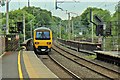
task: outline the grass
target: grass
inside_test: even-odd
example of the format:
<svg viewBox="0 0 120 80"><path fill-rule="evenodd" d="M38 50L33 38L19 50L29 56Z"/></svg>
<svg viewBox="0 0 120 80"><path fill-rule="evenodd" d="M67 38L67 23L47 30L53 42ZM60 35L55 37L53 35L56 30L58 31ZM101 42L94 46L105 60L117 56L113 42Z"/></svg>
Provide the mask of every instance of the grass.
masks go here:
<svg viewBox="0 0 120 80"><path fill-rule="evenodd" d="M90 56L85 56L85 58L90 59L94 59L98 56L94 55L88 55Z"/></svg>

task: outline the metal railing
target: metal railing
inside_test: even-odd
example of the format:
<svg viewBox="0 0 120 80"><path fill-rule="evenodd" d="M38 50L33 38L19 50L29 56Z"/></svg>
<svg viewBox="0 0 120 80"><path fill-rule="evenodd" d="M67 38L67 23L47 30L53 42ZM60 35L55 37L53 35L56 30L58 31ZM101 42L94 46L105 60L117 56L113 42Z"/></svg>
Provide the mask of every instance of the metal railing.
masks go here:
<svg viewBox="0 0 120 80"><path fill-rule="evenodd" d="M59 42L70 47L73 47L77 49L78 52L81 48L81 50L93 51L97 49L101 50L101 44L100 43L96 43L86 42L75 41L69 40L58 39Z"/></svg>

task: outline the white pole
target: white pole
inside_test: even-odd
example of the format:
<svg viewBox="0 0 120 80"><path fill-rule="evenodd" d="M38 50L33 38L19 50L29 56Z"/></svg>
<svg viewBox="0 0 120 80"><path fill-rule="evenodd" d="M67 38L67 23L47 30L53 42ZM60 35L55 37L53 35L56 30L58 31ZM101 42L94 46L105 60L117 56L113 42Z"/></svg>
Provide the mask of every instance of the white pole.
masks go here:
<svg viewBox="0 0 120 80"><path fill-rule="evenodd" d="M66 34L67 32L67 24L66 26Z"/></svg>
<svg viewBox="0 0 120 80"><path fill-rule="evenodd" d="M24 42L25 40L25 14L23 12L23 23L24 35Z"/></svg>
<svg viewBox="0 0 120 80"><path fill-rule="evenodd" d="M103 38L103 51L105 51L105 49L106 43L105 45L106 41L105 40L105 36ZM104 23L103 28L103 30L104 36L105 34L106 25Z"/></svg>
<svg viewBox="0 0 120 80"><path fill-rule="evenodd" d="M32 23L30 23L31 25L31 39L32 37Z"/></svg>
<svg viewBox="0 0 120 80"><path fill-rule="evenodd" d="M28 7L30 7L30 0L28 0Z"/></svg>
<svg viewBox="0 0 120 80"><path fill-rule="evenodd" d="M70 13L68 13L68 40L70 40L71 31L70 26Z"/></svg>
<svg viewBox="0 0 120 80"><path fill-rule="evenodd" d="M59 37L61 40L61 26L59 25L60 30L59 33Z"/></svg>
<svg viewBox="0 0 120 80"><path fill-rule="evenodd" d="M59 36L61 40L61 22L60 20L59 29L60 27L60 31Z"/></svg>
<svg viewBox="0 0 120 80"><path fill-rule="evenodd" d="M93 29L93 23L92 24L91 22L92 32L92 44L94 41L93 34L94 36L93 31L94 27ZM91 17L92 23L93 21L93 12L91 12Z"/></svg>
<svg viewBox="0 0 120 80"><path fill-rule="evenodd" d="M57 39L59 36L59 29L57 28ZM57 27L59 26L55 26Z"/></svg>
<svg viewBox="0 0 120 80"><path fill-rule="evenodd" d="M9 34L9 13L8 15L9 9L9 4L8 0L6 0L6 34Z"/></svg>
<svg viewBox="0 0 120 80"><path fill-rule="evenodd" d="M72 37L74 41L74 29L73 20L72 22Z"/></svg>

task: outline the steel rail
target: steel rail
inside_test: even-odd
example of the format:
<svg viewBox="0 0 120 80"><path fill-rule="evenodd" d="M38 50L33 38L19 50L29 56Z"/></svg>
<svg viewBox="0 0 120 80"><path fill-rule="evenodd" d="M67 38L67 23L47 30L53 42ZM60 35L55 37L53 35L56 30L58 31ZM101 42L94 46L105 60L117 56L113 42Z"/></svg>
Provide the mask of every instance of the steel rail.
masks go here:
<svg viewBox="0 0 120 80"><path fill-rule="evenodd" d="M61 67L71 75L74 76L72 77L78 80L83 80L83 79L68 69L56 60L55 61L55 57L54 59L51 55L48 55L53 61Z"/></svg>
<svg viewBox="0 0 120 80"><path fill-rule="evenodd" d="M67 50L62 49L59 47L55 45L58 49L60 49L65 52L73 56L85 61L92 65L96 65L95 66L103 68L108 70L109 71L114 73L120 75L120 73L119 72L108 68L94 62L81 57L71 53L72 52L65 51ZM69 58L61 53L61 52L56 50L54 46L53 45L53 50L57 51L59 53L63 56L75 62L76 63L81 65L93 71L106 77L110 79L113 79L113 77L108 75L103 74L105 73L100 73L100 71L92 69L92 68L83 64L81 64L78 62L74 60Z"/></svg>

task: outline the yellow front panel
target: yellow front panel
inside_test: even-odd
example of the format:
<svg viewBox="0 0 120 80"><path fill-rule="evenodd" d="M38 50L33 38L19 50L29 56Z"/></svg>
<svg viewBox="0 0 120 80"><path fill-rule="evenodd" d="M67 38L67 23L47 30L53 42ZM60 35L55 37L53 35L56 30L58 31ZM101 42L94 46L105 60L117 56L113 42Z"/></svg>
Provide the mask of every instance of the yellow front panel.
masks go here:
<svg viewBox="0 0 120 80"><path fill-rule="evenodd" d="M36 49L37 48L39 47L37 46L48 46L48 48L51 48L52 44L51 40L35 40L34 45L35 44ZM51 42L51 44L47 44L47 42ZM36 44L35 43L36 42L39 42L39 44Z"/></svg>
<svg viewBox="0 0 120 80"><path fill-rule="evenodd" d="M35 39L36 37L36 31L34 31L34 39L33 43L34 41L35 48L38 48L38 46L48 46L48 48L51 48L52 46L52 33L50 30L50 37L51 39L49 40L37 40ZM38 42L40 44L35 44L35 42ZM47 44L47 42L51 42L51 44Z"/></svg>

